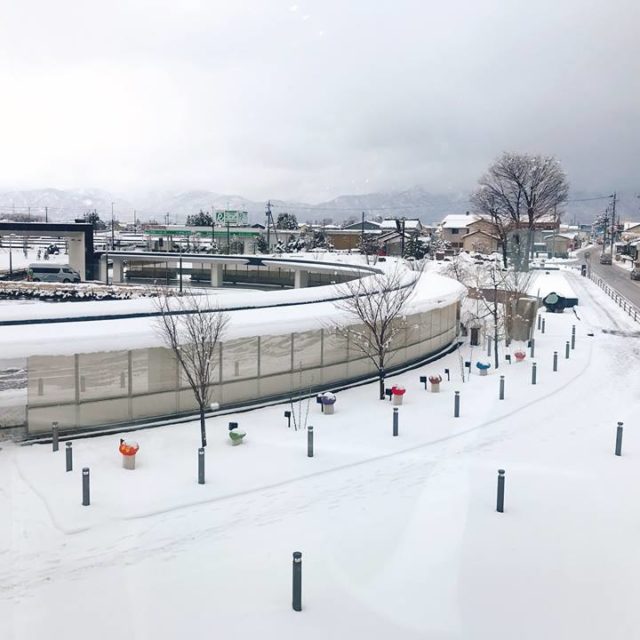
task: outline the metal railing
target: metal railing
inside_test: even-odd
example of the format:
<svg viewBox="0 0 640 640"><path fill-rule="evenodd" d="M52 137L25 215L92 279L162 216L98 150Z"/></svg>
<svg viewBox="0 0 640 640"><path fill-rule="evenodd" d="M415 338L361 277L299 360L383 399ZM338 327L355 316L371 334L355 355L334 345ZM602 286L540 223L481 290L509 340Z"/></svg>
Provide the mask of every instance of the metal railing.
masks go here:
<svg viewBox="0 0 640 640"><path fill-rule="evenodd" d="M640 317L640 309L627 299L600 277L590 272L588 277L598 286L635 321L637 322Z"/></svg>

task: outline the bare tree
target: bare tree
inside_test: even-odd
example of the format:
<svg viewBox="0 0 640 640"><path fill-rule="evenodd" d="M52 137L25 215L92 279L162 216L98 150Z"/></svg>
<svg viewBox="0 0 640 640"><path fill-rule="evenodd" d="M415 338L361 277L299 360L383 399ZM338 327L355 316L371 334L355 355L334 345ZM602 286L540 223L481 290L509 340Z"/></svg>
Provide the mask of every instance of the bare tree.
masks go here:
<svg viewBox="0 0 640 640"><path fill-rule="evenodd" d="M476 270L467 272L464 282L469 290L469 297L476 302L475 310L470 312L472 321L484 327L487 333L491 331L493 343L494 368L499 369L499 346L501 338L510 341L514 323L518 318L519 301L527 294L531 280L531 274L511 269L507 270L500 267L499 263L491 262L481 266L477 266Z"/></svg>
<svg viewBox="0 0 640 640"><path fill-rule="evenodd" d="M180 297L168 295L164 291L155 300L155 307L160 313L156 321L156 327L165 345L172 351L192 390L199 409L202 448L207 444L206 435L205 412L211 404L211 386L216 365L216 346L220 341L229 320L228 315L210 306L207 296L201 296L188 292Z"/></svg>
<svg viewBox="0 0 640 640"><path fill-rule="evenodd" d="M379 379L379 396L382 401L385 397L384 390L385 370L389 362L394 341L403 329L400 323L407 302L411 297L422 273L408 272L397 264L396 266L385 272L346 282L339 286L344 299L334 302L335 306L363 325L362 330L350 328L345 329L337 325L338 331L348 335L354 346L377 367Z"/></svg>
<svg viewBox="0 0 640 640"><path fill-rule="evenodd" d="M536 223L546 216L553 216L553 221L557 221L557 210L568 199L568 185L566 176L558 161L552 157L504 153L493 164L479 181L479 188L472 196L472 200L478 212L490 216L494 222L512 232L513 240L516 246L517 267L528 268L529 255L532 251L534 234ZM527 229L526 238L522 238L521 229Z"/></svg>

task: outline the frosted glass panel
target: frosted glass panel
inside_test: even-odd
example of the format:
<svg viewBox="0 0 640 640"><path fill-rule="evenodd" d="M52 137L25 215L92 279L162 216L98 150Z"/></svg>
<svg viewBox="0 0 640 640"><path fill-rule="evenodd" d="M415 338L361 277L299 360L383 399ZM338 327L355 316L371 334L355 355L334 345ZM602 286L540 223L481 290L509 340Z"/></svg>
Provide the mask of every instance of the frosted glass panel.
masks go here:
<svg viewBox="0 0 640 640"><path fill-rule="evenodd" d="M111 398L128 394L128 363L127 352L110 352L102 353L79 354L79 361L80 400Z"/></svg>
<svg viewBox="0 0 640 640"><path fill-rule="evenodd" d="M267 375L277 373L290 371L291 367L291 334L281 336L267 336L261 338L261 375Z"/></svg>
<svg viewBox="0 0 640 640"><path fill-rule="evenodd" d="M320 366L321 358L321 331L311 331L307 332L294 334L294 370L301 368L306 368Z"/></svg>
<svg viewBox="0 0 640 640"><path fill-rule="evenodd" d="M229 382L239 378L255 377L258 373L258 337L227 341L223 345L222 353L223 381ZM217 380L217 375L213 377Z"/></svg>

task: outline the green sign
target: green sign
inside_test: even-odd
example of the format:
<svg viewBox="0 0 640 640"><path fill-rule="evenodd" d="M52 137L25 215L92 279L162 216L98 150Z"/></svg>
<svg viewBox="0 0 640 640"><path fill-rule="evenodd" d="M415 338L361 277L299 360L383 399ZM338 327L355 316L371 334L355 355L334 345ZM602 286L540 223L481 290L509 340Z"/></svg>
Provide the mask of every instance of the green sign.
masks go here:
<svg viewBox="0 0 640 640"><path fill-rule="evenodd" d="M216 224L225 225L227 224L232 225L248 225L248 211L231 210L215 211L215 220Z"/></svg>

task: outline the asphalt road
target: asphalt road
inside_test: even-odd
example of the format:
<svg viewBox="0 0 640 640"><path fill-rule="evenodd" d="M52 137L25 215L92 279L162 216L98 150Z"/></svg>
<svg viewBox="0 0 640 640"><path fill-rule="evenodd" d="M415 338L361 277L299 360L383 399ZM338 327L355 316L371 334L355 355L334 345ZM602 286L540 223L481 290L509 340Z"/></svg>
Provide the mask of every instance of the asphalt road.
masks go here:
<svg viewBox="0 0 640 640"><path fill-rule="evenodd" d="M632 281L629 276L629 271L614 265L601 265L599 262L600 249L591 248L585 251L590 253L590 260L585 260L584 251L579 252L578 264L590 264L592 273L601 277L606 283L638 308L640 308L640 281Z"/></svg>

